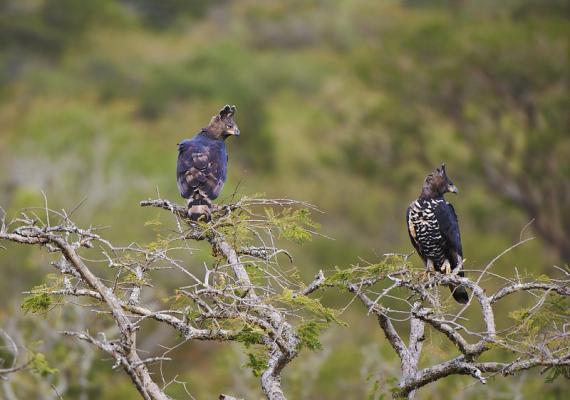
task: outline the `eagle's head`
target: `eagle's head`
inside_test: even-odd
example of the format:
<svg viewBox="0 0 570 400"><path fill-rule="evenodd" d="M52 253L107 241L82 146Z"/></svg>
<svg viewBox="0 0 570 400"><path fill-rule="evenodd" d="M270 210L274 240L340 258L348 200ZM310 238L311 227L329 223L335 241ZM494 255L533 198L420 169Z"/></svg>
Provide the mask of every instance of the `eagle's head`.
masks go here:
<svg viewBox="0 0 570 400"><path fill-rule="evenodd" d="M426 177L422 188L421 197L426 198L433 198L442 196L448 192L454 193L458 193L458 189L449 178L446 173L445 164L443 164L438 168L437 168L429 174Z"/></svg>
<svg viewBox="0 0 570 400"><path fill-rule="evenodd" d="M215 139L224 140L230 136L240 136L240 131L234 119L234 117L236 110L236 106L225 105L219 112L211 118L209 125L202 130L209 136Z"/></svg>

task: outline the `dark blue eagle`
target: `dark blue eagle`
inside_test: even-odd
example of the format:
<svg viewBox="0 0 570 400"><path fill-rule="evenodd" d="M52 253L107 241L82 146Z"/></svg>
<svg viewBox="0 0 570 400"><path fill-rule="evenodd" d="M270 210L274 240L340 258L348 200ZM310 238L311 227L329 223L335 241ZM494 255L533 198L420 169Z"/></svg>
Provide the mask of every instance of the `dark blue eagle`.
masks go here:
<svg viewBox="0 0 570 400"><path fill-rule="evenodd" d="M453 206L444 199L444 194L448 192L457 193L457 189L446 173L445 163L438 167L425 178L420 196L407 208L406 217L409 236L412 244L424 262L428 273L435 271L448 274L455 273L462 277L464 276L463 267L463 254L458 219ZM451 284L450 289L455 300L460 303L467 303L469 297L465 287Z"/></svg>
<svg viewBox="0 0 570 400"><path fill-rule="evenodd" d="M208 222L211 218L212 200L217 198L226 180L228 158L224 140L231 136L240 136L240 131L234 119L236 110L235 106L226 105L215 115L211 119L210 123L191 139L182 140L178 145L177 178L177 186L182 197L188 199L188 216L193 220L203 219Z"/></svg>

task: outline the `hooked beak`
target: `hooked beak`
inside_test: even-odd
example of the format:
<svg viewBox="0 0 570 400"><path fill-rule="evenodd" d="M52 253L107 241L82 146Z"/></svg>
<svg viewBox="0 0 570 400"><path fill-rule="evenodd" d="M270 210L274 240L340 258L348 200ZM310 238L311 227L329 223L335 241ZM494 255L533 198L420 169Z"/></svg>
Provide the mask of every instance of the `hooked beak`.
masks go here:
<svg viewBox="0 0 570 400"><path fill-rule="evenodd" d="M458 193L458 189L457 188L454 184L450 184L449 186L448 184L448 191L452 193L456 194Z"/></svg>
<svg viewBox="0 0 570 400"><path fill-rule="evenodd" d="M239 128L235 128L233 129L228 131L229 134L235 136L240 136L240 132Z"/></svg>

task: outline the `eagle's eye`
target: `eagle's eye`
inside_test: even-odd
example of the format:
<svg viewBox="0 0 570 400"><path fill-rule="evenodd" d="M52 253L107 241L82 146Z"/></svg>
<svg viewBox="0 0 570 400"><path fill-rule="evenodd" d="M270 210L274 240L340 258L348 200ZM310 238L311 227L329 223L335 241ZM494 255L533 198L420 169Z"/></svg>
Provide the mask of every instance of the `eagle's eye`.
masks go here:
<svg viewBox="0 0 570 400"><path fill-rule="evenodd" d="M232 127L231 125L226 125L226 129L227 127L228 129Z"/></svg>

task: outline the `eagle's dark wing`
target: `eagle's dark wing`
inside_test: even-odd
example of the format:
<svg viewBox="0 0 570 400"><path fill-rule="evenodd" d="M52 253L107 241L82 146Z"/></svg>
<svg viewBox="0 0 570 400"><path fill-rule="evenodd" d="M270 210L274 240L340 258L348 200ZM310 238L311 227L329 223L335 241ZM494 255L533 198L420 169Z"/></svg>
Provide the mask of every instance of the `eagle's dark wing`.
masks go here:
<svg viewBox="0 0 570 400"><path fill-rule="evenodd" d="M453 206L449 203L446 202L435 208L435 215L438 222L441 234L446 243L447 251L452 257L453 260L450 259L453 265L456 259L455 255L462 257L463 254L458 219Z"/></svg>
<svg viewBox="0 0 570 400"><path fill-rule="evenodd" d="M227 163L227 156L223 142L210 140L200 136L198 136L191 140L182 142L180 145L177 167L177 182L179 191L182 197L187 198L191 197L196 190L200 190L211 200L217 198L226 179Z"/></svg>
<svg viewBox="0 0 570 400"><path fill-rule="evenodd" d="M462 270L463 264L463 254L458 219L454 209L450 203L445 202L435 208L435 215L438 221L442 237L445 241L445 247L446 257L450 262L452 270L458 269L457 274L463 278L464 274ZM469 297L466 287L462 285L449 285L453 296L456 301L462 304L467 304Z"/></svg>
<svg viewBox="0 0 570 400"><path fill-rule="evenodd" d="M408 207L406 213L406 224L408 231L410 240L418 255L423 259L424 263L426 262L426 259L421 249L416 237L417 235L415 227L412 221L410 221L410 213L411 207Z"/></svg>

